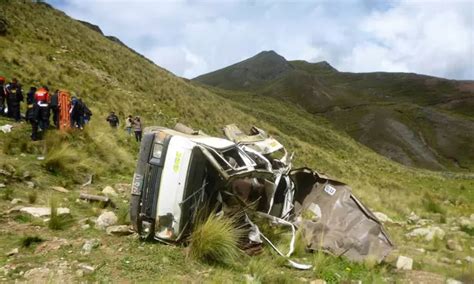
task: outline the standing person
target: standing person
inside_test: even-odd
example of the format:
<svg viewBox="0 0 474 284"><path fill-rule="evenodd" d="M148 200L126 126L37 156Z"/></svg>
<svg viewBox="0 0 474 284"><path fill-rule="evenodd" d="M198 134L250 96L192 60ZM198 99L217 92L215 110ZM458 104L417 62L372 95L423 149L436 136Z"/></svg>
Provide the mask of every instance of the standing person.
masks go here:
<svg viewBox="0 0 474 284"><path fill-rule="evenodd" d="M116 114L112 111L106 119L107 123L108 121L110 125L112 128L117 128L117 127L119 124L119 119Z"/></svg>
<svg viewBox="0 0 474 284"><path fill-rule="evenodd" d="M78 100L74 95L71 99L71 103L69 112L70 116L70 120L71 128L73 128L78 127L77 115L77 111L76 107L78 103Z"/></svg>
<svg viewBox="0 0 474 284"><path fill-rule="evenodd" d="M133 121L133 119L131 115L129 115L126 120L125 123L125 129L130 137L131 134Z"/></svg>
<svg viewBox="0 0 474 284"><path fill-rule="evenodd" d="M25 114L25 117L27 121L31 123L32 112L33 110L33 106L35 102L35 98L34 97L37 90L37 88L33 86L32 86L27 94L26 100L27 106L27 110Z"/></svg>
<svg viewBox="0 0 474 284"><path fill-rule="evenodd" d="M49 128L50 112L50 108L48 103L49 99L49 93L48 88L43 86L43 87L37 90L34 96L36 104L38 107L37 111L35 108L35 118L38 122L39 131L44 131L48 129Z"/></svg>
<svg viewBox="0 0 474 284"><path fill-rule="evenodd" d="M52 114L53 124L54 124L55 128L59 128L59 97L58 99L59 94L59 90L56 90L50 97L49 102L50 110Z"/></svg>
<svg viewBox="0 0 474 284"><path fill-rule="evenodd" d="M84 125L89 123L90 120L92 115L93 115L91 111L85 103L83 103L84 113Z"/></svg>
<svg viewBox="0 0 474 284"><path fill-rule="evenodd" d="M5 113L5 106L6 94L4 85L6 78L2 76L0 76L0 115L4 115Z"/></svg>
<svg viewBox="0 0 474 284"><path fill-rule="evenodd" d="M13 78L11 83L7 84L5 88L6 95L7 101L8 112L8 116L14 119L15 119L15 121L19 122L21 118L20 109L20 105L23 100L23 96L22 92L21 87L16 78Z"/></svg>
<svg viewBox="0 0 474 284"><path fill-rule="evenodd" d="M141 141L142 135L142 124L138 115L133 121L133 127L135 135L136 141L139 142Z"/></svg>

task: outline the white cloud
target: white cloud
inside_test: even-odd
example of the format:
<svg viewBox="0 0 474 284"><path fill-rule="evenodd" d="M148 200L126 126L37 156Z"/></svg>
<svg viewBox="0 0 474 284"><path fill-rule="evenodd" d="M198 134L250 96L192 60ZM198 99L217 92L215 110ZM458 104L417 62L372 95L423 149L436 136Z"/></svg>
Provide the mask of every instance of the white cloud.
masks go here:
<svg viewBox="0 0 474 284"><path fill-rule="evenodd" d="M176 1L50 0L52 4L74 17L98 24L105 33L117 36L125 43L176 74L190 78L234 63L264 50L272 49L289 59L304 59L312 62L326 60L340 70L358 72L385 71L413 72L458 79L474 79L474 25L473 21L474 1L424 1L406 0L390 2L371 0L325 1L218 1L214 0L200 1L182 0Z"/></svg>

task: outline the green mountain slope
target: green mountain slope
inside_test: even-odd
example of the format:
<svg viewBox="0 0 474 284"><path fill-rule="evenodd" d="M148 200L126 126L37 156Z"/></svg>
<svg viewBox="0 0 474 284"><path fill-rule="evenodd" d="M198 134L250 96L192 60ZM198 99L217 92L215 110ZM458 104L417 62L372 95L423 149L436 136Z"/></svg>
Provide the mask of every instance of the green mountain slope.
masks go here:
<svg viewBox="0 0 474 284"><path fill-rule="evenodd" d="M244 61L214 72L197 77L193 81L230 90L239 90L282 99L301 106L311 113L321 115L325 117L358 141L370 147L379 153L403 164L431 169L472 169L474 165L474 135L474 81L456 81L409 73L355 73L339 72L326 62L310 63L303 61L287 61L273 51L260 53ZM276 68L274 74L268 75L268 70L275 66L285 66L285 68Z"/></svg>
<svg viewBox="0 0 474 284"><path fill-rule="evenodd" d="M15 123L0 117L0 125L13 124L13 132L5 134L0 132L0 183L6 186L0 188L0 266L6 273L0 281L23 280L32 268L48 268L52 274L49 279L61 281L123 281L222 282L227 281L243 282L251 278L264 282L291 282L323 278L333 283L352 279L379 283L385 279L397 280L403 277L389 265L355 264L334 257L300 251L298 256L315 265L316 269L302 272L287 268L267 247L261 256L245 257L229 267L212 266L189 259L185 248L140 242L134 237L114 237L94 228L83 228L103 211L101 206L77 201L80 192L99 194L107 184L119 189L131 181L139 145L120 130L112 131L104 121L108 111L115 110L122 120L128 114L141 115L145 126L156 125L172 126L179 121L214 135L222 135L221 126L235 122L245 130L254 124L267 130L295 153L295 166L308 166L338 178L353 186L355 194L372 209L383 212L401 224L387 224L387 229L397 245L397 252L414 258L416 269L433 271L448 277L472 277L470 264L463 260L461 265L441 262L440 258L463 259L470 254L469 246L473 237L469 230L449 230L459 225L459 219L470 215L474 210L474 180L472 174L428 171L405 167L377 154L337 129L324 117L312 115L303 108L272 97L264 97L246 92L239 93L192 84L155 65L121 44L113 41L87 26L44 4L3 1L0 5L0 16L8 22L7 33L0 36L0 74L8 78L17 77L24 87L46 84L52 89L66 89L81 97L93 111L92 121L85 130L66 133L51 131L43 141L30 142L27 123ZM26 206L49 206L50 200L56 200L59 207L70 207L72 218L62 230L51 230L43 220L26 216L5 213L15 205L10 202L17 198ZM422 239L406 239L405 234L415 227L404 222L411 211L446 230L446 239L427 242ZM22 240L36 236L50 241L61 237L69 244L59 248L50 247L38 252L39 245L26 246ZM124 190L112 198L117 205L115 210L121 224L127 224L128 189L126 185ZM103 244L87 255L80 254L84 241L98 237ZM445 247L448 237L461 243L464 251L451 251ZM95 267L95 272L83 276L75 271L84 263ZM69 189L69 193L55 192L50 186L59 186ZM93 174L93 184L85 187L80 186ZM17 246L20 252L10 257L5 254ZM426 253L418 252L415 248L423 248Z"/></svg>

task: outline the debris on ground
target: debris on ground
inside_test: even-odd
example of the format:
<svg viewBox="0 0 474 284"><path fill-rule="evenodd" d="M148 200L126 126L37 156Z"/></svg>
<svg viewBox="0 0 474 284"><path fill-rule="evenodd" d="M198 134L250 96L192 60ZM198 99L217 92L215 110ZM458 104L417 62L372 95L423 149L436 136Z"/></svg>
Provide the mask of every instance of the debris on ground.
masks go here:
<svg viewBox="0 0 474 284"><path fill-rule="evenodd" d="M7 133L11 132L11 131L13 127L13 126L9 124L5 124L7 125L0 126L0 131L4 132L2 133Z"/></svg>
<svg viewBox="0 0 474 284"><path fill-rule="evenodd" d="M115 226L110 226L106 228L106 233L109 235L123 236L132 234L133 232L128 225L117 225Z"/></svg>
<svg viewBox="0 0 474 284"><path fill-rule="evenodd" d="M288 153L283 145L262 129L253 126L248 136L234 124L225 126L223 130L227 139L211 137L180 124L174 130L159 126L145 129L131 190L130 215L133 227L142 239L154 239L168 243L175 243L186 239L204 208L218 208L217 214L242 216L240 222L246 237L240 241L242 248L255 247L267 243L280 255L288 260L288 264L298 269L308 269L312 267L295 262L290 259L295 247L297 229L301 230L305 247L311 250L329 252L338 256L344 256L353 261L363 261L369 258L380 262L389 254L393 246L379 219L354 196L348 185L307 168L293 169L292 164L293 154ZM256 220L270 223L274 226L286 227L292 235L288 251L281 251L268 236L264 235L256 224ZM385 221L392 221L385 215L378 215Z"/></svg>
<svg viewBox="0 0 474 284"><path fill-rule="evenodd" d="M51 189L56 190L54 191L65 193L69 193L69 189L68 191L66 188L59 186L51 186Z"/></svg>
<svg viewBox="0 0 474 284"><path fill-rule="evenodd" d="M98 202L102 203L104 207L109 206L110 206L113 208L117 207L115 205L109 197L96 195L81 193L79 197L81 200L85 200L91 202Z"/></svg>

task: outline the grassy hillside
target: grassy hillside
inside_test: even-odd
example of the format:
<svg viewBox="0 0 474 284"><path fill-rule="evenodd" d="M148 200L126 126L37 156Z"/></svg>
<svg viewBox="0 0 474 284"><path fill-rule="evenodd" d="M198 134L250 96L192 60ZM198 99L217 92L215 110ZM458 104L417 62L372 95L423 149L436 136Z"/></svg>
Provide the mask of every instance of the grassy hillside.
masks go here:
<svg viewBox="0 0 474 284"><path fill-rule="evenodd" d="M254 124L267 130L295 153L296 166L305 165L339 178L353 186L355 194L371 208L385 213L402 224L387 225L399 253L414 257L415 268L439 273L443 277L473 277L472 265L461 259L472 254L472 232L460 230L450 231L462 216L467 217L474 211L474 180L472 174L427 171L404 167L381 156L334 128L326 118L311 115L303 108L274 99L246 93L236 93L198 86L189 83L144 59L127 48L46 5L3 1L0 5L0 15L8 21L8 33L0 38L0 73L8 78L17 77L24 87L46 84L52 89L66 89L83 98L95 114L86 130L69 133L50 132L44 141L29 142L29 125L13 123L13 132L6 134L0 133L0 182L6 185L0 189L0 211L5 212L14 206L10 200L17 199L33 206L49 206L52 200L62 207L70 207L72 217L58 230L51 230L43 220L19 214L1 213L0 266L6 273L2 280L22 279L25 271L44 266L54 272L54 279L69 281L85 279L91 281L197 281L220 282L226 281L299 282L320 278L335 282L352 279L372 283L412 276L395 271L391 265L355 264L330 256L300 252L299 258L315 265L315 269L303 272L290 269L267 248L261 256L242 257L240 261L227 266L212 266L188 258L185 248L142 242L133 237L113 237L93 228L83 228L103 211L99 206L76 201L81 192L97 194L107 185L125 189L113 198L118 207L114 209L121 224L127 224L128 188L133 172L138 145L120 129L114 132L106 125L105 117L110 110L116 111L122 120L128 114L141 115L145 125L172 126L178 121L215 135L221 135L221 126L235 122L245 130ZM405 234L414 227L404 223L412 211L446 230L446 238L429 242L419 239L406 239ZM41 253L35 253L40 244L26 245L36 236L49 243L56 238L64 238L68 244L58 249L51 248ZM84 240L98 238L102 244L88 255L80 254ZM95 272L82 276L75 271L80 263L95 266ZM462 245L463 251L452 251L445 248L447 239L454 239ZM69 189L69 193L56 192L50 188L58 185ZM16 247L21 249L17 255L8 258L5 253ZM86 187L80 186L93 174L93 184ZM13 122L0 117L0 125ZM442 262L442 258L452 259L451 263ZM460 265L453 262L458 259L462 260ZM415 251L422 247L426 252Z"/></svg>
<svg viewBox="0 0 474 284"><path fill-rule="evenodd" d="M339 72L326 62L310 63L303 61L287 61L282 57L273 52L263 52L237 64L197 77L194 81L229 90L249 91L256 94L278 98L301 106L310 113L324 116L342 130L358 141L368 146L377 152L403 164L431 169L472 170L474 166L473 142L474 122L474 81L456 81L409 73L355 73ZM274 76L256 76L276 63L280 66L290 65L284 69L276 67Z"/></svg>

